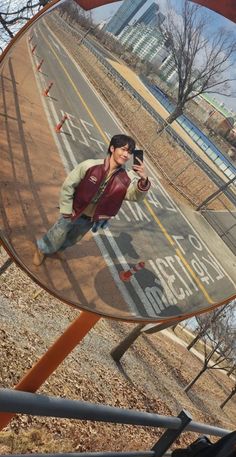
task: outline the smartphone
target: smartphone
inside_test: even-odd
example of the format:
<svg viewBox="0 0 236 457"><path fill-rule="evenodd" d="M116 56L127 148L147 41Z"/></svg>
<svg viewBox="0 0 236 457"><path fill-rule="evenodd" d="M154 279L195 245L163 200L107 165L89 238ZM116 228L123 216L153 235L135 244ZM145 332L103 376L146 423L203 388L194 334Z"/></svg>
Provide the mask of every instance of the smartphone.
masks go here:
<svg viewBox="0 0 236 457"><path fill-rule="evenodd" d="M137 158L141 160L143 163L143 150L134 150L133 155L133 164L136 165L140 165L140 163L137 159Z"/></svg>

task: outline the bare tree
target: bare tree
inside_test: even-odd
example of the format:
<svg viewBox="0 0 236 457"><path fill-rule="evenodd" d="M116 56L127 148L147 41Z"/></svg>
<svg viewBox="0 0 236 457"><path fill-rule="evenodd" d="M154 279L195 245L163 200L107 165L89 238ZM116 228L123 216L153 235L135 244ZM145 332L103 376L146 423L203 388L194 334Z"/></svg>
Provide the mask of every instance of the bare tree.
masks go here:
<svg viewBox="0 0 236 457"><path fill-rule="evenodd" d="M223 410L223 408L226 404L236 393L236 382L232 390L226 399L221 403L220 408L222 408Z"/></svg>
<svg viewBox="0 0 236 457"><path fill-rule="evenodd" d="M234 361L233 366L228 370L227 375L229 377L235 372L236 375L236 361Z"/></svg>
<svg viewBox="0 0 236 457"><path fill-rule="evenodd" d="M196 317L196 319L198 324L197 333L195 337L189 344L186 349L190 350L200 339L204 337L211 326L212 325L219 319L221 315L223 315L227 305L224 306L219 308L211 312L207 313L205 313Z"/></svg>
<svg viewBox="0 0 236 457"><path fill-rule="evenodd" d="M208 333L204 338L204 358L203 365L200 371L194 378L185 388L185 392L188 392L191 388L202 375L204 373L208 370L213 369L226 369L231 367L232 362L234 355L234 347L235 331L231 331L229 322L218 322L217 328L213 330L212 328L213 336Z"/></svg>
<svg viewBox="0 0 236 457"><path fill-rule="evenodd" d="M219 321L227 318L228 322L233 322L235 317L236 307L236 301L232 299L232 301L223 306L220 307L208 313L205 313L195 317L198 325L197 332L195 338L191 341L187 347L189 351L211 328L216 328ZM233 329L233 323L232 326Z"/></svg>
<svg viewBox="0 0 236 457"><path fill-rule="evenodd" d="M164 24L162 30L168 38L167 41L169 50L172 55L176 68L178 84L176 107L167 119L168 123L172 123L176 118L182 114L186 103L203 93L217 93L226 96L232 96L231 82L234 80L230 75L231 68L235 64L236 50L236 44L235 39L232 34L224 29L219 29L213 33L209 27L210 21L205 9L204 10L197 5L185 0L182 9L182 19L174 12L170 1L167 15L167 19Z"/></svg>
<svg viewBox="0 0 236 457"><path fill-rule="evenodd" d="M11 38L13 38L15 34L24 24L26 22L44 6L47 4L49 0L22 0L17 7L17 2L10 0L2 0L0 3L0 35L1 39L0 44L1 51L7 45Z"/></svg>

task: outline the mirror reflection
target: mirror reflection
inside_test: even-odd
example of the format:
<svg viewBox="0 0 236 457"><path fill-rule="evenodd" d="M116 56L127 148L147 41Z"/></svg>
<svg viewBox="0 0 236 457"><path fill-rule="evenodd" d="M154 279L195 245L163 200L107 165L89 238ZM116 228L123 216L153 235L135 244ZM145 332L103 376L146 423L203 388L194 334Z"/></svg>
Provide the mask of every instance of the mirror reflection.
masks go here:
<svg viewBox="0 0 236 457"><path fill-rule="evenodd" d="M61 2L35 22L8 52L1 65L1 209L1 239L21 266L44 288L67 303L102 315L124 319L154 321L187 315L204 310L235 297L236 211L235 167L236 145L234 98L226 99L209 92L232 94L231 72L235 71L235 47L231 39L236 30L231 22L233 33L218 32L218 47L224 42L224 57L220 63L213 30L201 28L204 21L202 9L192 4L182 11L147 0L125 1L86 11L77 2L69 1ZM178 30L183 30L189 16L195 19L196 32L189 30L182 52L182 58L178 60ZM195 55L193 43L195 34L199 34L199 54ZM206 70L212 74L206 88Z"/></svg>

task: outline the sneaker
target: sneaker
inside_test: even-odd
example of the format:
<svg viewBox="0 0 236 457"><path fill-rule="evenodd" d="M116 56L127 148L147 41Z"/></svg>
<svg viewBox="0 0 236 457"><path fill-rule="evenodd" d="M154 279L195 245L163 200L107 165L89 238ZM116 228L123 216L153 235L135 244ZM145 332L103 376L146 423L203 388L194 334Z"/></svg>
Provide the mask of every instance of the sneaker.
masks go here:
<svg viewBox="0 0 236 457"><path fill-rule="evenodd" d="M40 266L42 263L45 257L45 254L37 248L36 248L33 259L33 264L36 266Z"/></svg>

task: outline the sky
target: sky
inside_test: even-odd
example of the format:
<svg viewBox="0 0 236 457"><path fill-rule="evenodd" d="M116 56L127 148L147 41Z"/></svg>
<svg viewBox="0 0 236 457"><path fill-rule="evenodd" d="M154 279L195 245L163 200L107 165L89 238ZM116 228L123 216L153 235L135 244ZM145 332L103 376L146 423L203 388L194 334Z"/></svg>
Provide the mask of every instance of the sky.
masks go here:
<svg viewBox="0 0 236 457"><path fill-rule="evenodd" d="M203 11L207 13L209 17L209 34L216 31L221 27L223 27L230 32L235 39L236 43L236 24L229 20L205 7L201 7ZM98 21L108 20L113 16L115 12L120 6L124 2L120 1L112 4L97 8L93 10L93 14L94 20ZM154 2L159 5L159 11L165 14L167 7L167 0L147 0L144 5L137 14L132 21L136 19L143 14L144 11ZM212 94L212 97L216 98L219 102L224 103L227 108L233 110L236 114L236 97L225 97L222 95L216 94ZM236 87L236 63L230 70L230 78L235 78L234 86ZM182 0L175 1L171 4L175 5L175 9L180 11Z"/></svg>

